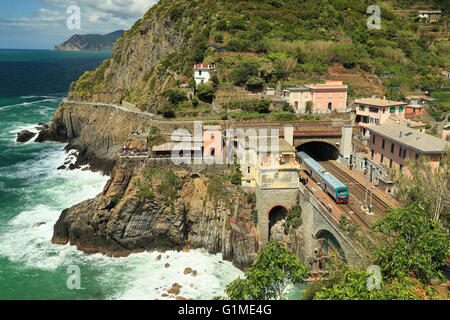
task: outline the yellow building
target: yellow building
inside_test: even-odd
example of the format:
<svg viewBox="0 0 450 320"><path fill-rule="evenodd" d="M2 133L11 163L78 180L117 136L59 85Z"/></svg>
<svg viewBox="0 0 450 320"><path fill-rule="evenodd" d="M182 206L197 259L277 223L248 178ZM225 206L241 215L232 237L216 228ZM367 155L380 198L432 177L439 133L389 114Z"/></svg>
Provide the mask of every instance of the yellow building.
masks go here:
<svg viewBox="0 0 450 320"><path fill-rule="evenodd" d="M280 188L278 189L293 188L299 188L299 176L300 166L295 159L295 154L296 150L286 141L277 137L261 137L249 137L240 142L240 150L244 152L243 161L241 164L242 180L242 186L249 187L267 189Z"/></svg>

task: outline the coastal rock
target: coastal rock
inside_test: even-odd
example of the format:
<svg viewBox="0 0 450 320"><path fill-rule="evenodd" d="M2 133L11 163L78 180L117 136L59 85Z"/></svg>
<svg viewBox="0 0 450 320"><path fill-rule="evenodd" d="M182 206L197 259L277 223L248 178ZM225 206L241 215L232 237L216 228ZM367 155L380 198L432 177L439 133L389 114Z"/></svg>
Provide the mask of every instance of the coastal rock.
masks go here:
<svg viewBox="0 0 450 320"><path fill-rule="evenodd" d="M184 273L186 275L191 273L194 271L192 269L188 267L189 268L185 268Z"/></svg>
<svg viewBox="0 0 450 320"><path fill-rule="evenodd" d="M167 291L169 292L167 293L175 295L176 296L179 294L180 290L180 289L182 286L177 283L175 283L171 286L173 287Z"/></svg>
<svg viewBox="0 0 450 320"><path fill-rule="evenodd" d="M21 130L17 135L17 140L15 141L22 143L26 142L33 138L36 134L36 133L31 132L27 130Z"/></svg>
<svg viewBox="0 0 450 320"><path fill-rule="evenodd" d="M165 264L165 268L167 268L171 266L169 265L171 264L167 263Z"/></svg>
<svg viewBox="0 0 450 320"><path fill-rule="evenodd" d="M142 175L144 170L139 163L131 162L122 164L118 162L102 193L95 198L83 202L63 211L55 225L52 239L52 243L63 244L70 243L86 253L98 252L111 256L125 256L135 252L158 250L180 250L188 244L194 249L201 248L212 254L221 253L225 259L232 261L236 266L243 267L250 265L254 258L248 254L257 251L258 242L249 240L247 232L239 233L228 228L226 222L231 213L229 205L220 202L204 201L207 190L206 178L192 178L189 172L181 168L174 168L174 172L179 176L180 184L173 212L164 197L155 192L154 198L150 201L143 199L139 196L138 182L144 179ZM158 190L158 178L152 178L153 189Z"/></svg>
<svg viewBox="0 0 450 320"><path fill-rule="evenodd" d="M156 260L159 260L157 261L161 260L161 254L157 256Z"/></svg>

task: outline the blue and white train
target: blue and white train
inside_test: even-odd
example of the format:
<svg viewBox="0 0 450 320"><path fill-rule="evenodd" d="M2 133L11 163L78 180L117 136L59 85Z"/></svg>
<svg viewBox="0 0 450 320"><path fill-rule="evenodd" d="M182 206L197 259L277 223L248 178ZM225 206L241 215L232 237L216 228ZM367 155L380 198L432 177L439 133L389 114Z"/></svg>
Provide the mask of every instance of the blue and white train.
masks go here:
<svg viewBox="0 0 450 320"><path fill-rule="evenodd" d="M304 164L311 178L317 182L322 188L326 192L338 203L347 203L349 200L349 188L324 168L317 162L307 154L304 152L297 152L296 154L299 161Z"/></svg>

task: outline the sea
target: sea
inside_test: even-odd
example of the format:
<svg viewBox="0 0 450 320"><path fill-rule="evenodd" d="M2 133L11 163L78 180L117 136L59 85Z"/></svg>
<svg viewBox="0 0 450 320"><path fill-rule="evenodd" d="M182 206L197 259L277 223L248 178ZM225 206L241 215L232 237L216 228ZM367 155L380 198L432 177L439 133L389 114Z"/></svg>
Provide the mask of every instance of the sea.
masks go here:
<svg viewBox="0 0 450 320"><path fill-rule="evenodd" d="M161 296L176 283L182 286L179 295L186 298L201 299L210 299L216 296L223 296L226 285L244 274L229 262L223 260L220 254L214 255L200 249L187 252L168 251L164 252L145 252L119 258L108 257L100 254L85 254L68 245L56 245L51 243L54 225L62 211L84 200L95 197L102 190L109 177L86 170L56 170L70 155L64 151L64 144L52 142L36 143L32 140L23 144L15 142L18 132L25 129L36 132L36 125L41 122L49 123L58 105L67 94L71 82L79 78L85 71L95 69L102 61L110 56L111 52L61 52L46 50L0 50L0 299L78 299L82 300L101 299L172 299ZM197 276L185 275L183 271L188 267L198 271ZM161 253L162 259L156 259ZM165 268L167 262L171 267Z"/></svg>

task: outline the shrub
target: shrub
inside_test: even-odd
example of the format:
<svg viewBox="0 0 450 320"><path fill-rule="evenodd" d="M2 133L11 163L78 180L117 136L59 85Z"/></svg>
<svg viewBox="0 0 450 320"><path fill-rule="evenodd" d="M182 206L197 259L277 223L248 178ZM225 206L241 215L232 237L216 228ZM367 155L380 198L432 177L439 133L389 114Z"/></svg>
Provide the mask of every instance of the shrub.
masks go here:
<svg viewBox="0 0 450 320"><path fill-rule="evenodd" d="M199 101L195 98L194 97L191 101L192 105L195 107L197 107L199 103Z"/></svg>
<svg viewBox="0 0 450 320"><path fill-rule="evenodd" d="M236 171L231 177L231 183L235 185L241 185L242 181L242 175L240 171Z"/></svg>
<svg viewBox="0 0 450 320"><path fill-rule="evenodd" d="M249 77L245 84L245 88L250 91L261 91L263 88L264 82L261 78L254 76L250 76L252 77Z"/></svg>
<svg viewBox="0 0 450 320"><path fill-rule="evenodd" d="M199 84L197 88L197 95L200 100L205 102L210 103L213 101L215 93L215 91L211 84Z"/></svg>
<svg viewBox="0 0 450 320"><path fill-rule="evenodd" d="M217 43L222 44L224 39L223 34L221 33L217 33L216 35L215 33L213 40Z"/></svg>
<svg viewBox="0 0 450 320"><path fill-rule="evenodd" d="M180 102L187 100L186 93L179 89L168 89L161 93L160 96L166 97L170 103L174 104L175 105L179 103Z"/></svg>
<svg viewBox="0 0 450 320"><path fill-rule="evenodd" d="M258 76L259 70L259 65L256 63L245 62L240 64L235 68L231 71L230 77L232 81L235 85L242 86L246 83L249 77L254 76Z"/></svg>
<svg viewBox="0 0 450 320"><path fill-rule="evenodd" d="M258 103L256 110L259 113L268 113L270 112L269 107L270 109L270 100L264 99Z"/></svg>

